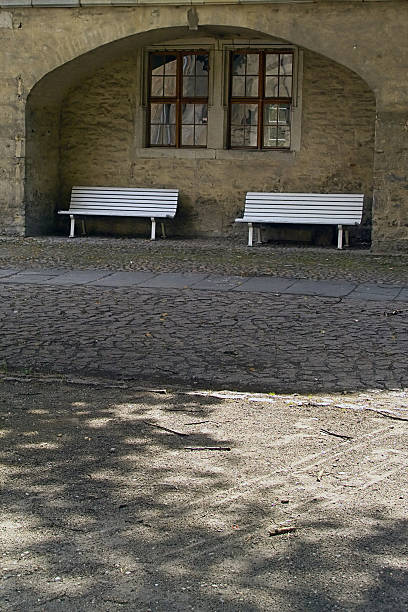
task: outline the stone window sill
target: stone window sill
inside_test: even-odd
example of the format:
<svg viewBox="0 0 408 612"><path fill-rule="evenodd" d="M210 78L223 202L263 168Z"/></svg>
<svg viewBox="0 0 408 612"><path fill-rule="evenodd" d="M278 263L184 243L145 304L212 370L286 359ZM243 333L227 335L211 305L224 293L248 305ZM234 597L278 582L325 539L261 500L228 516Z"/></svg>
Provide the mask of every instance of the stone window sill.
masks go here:
<svg viewBox="0 0 408 612"><path fill-rule="evenodd" d="M288 150L268 151L252 150L254 151L242 150L214 149L207 148L205 149L187 149L165 148L141 148L136 150L136 157L146 159L158 159L162 158L179 159L209 159L253 161L255 159L273 159L281 161L283 160L288 161L294 159L296 152Z"/></svg>

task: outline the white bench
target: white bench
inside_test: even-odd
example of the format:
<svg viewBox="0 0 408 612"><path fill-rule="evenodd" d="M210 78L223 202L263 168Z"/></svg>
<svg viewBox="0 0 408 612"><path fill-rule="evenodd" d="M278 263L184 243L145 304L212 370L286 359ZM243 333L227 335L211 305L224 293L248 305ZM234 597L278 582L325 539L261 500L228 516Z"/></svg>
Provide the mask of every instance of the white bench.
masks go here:
<svg viewBox="0 0 408 612"><path fill-rule="evenodd" d="M260 224L305 224L338 225L338 248L342 250L343 238L343 226L357 225L361 222L364 196L360 194L317 194L295 193L277 193L247 192L243 218L234 221L248 223L248 247L253 245L253 224L258 225L258 239L260 243ZM348 233L346 229L346 238L348 242Z"/></svg>
<svg viewBox="0 0 408 612"><path fill-rule="evenodd" d="M142 217L151 219L151 240L155 240L156 232L156 219L174 218L176 212L178 199L178 190L168 189L128 188L104 187L94 187L74 186L72 190L70 206L69 210L57 212L70 215L70 238L74 237L75 227L75 218L87 216ZM163 238L165 237L163 221L161 222ZM85 229L84 219L82 220L84 233Z"/></svg>

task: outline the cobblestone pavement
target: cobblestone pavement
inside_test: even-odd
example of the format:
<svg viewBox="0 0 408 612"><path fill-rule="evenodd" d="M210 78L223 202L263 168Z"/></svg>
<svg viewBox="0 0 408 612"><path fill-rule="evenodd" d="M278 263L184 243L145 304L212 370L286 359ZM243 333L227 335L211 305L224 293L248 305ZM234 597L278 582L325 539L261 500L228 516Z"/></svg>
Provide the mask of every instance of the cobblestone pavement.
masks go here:
<svg viewBox="0 0 408 612"><path fill-rule="evenodd" d="M192 272L246 276L263 275L320 280L347 280L360 283L367 282L406 285L408 277L407 271L408 255L374 254L367 250L344 250L317 248L290 248L269 244L248 248L243 237L238 240L224 239L158 240L154 242L144 239L114 239L89 237L70 240L65 237L43 237L39 238L0 238L0 268L14 267L18 269L54 267L66 269L142 270L160 272Z"/></svg>
<svg viewBox="0 0 408 612"><path fill-rule="evenodd" d="M408 345L406 256L375 255L362 251L339 252L334 250L273 248L269 245L251 249L235 242L218 240L166 241L90 238L49 238L0 239L0 268L4 268L0 285L0 365L3 370L74 372L147 381L274 391L354 390L369 388L400 388L408 385L406 358ZM131 272L138 278L148 271L170 273L141 286L126 286L125 276ZM263 279L245 279L247 290L232 289L237 276L264 275ZM202 282L191 289L180 283L180 272L185 273L186 283L203 273ZM12 267L18 272L18 283L9 280ZM23 272L39 270L33 285L32 275ZM57 268L66 273L53 280ZM351 286L354 299L345 298ZM95 282L95 270L100 271L101 279ZM107 271L115 273L106 279Z"/></svg>
<svg viewBox="0 0 408 612"><path fill-rule="evenodd" d="M2 284L0 288L1 361L4 369L25 371L74 372L146 381L220 387L275 391L353 390L369 388L399 388L408 386L406 358L408 348L407 307L404 302L365 301L309 296L168 289L84 286L44 286Z"/></svg>

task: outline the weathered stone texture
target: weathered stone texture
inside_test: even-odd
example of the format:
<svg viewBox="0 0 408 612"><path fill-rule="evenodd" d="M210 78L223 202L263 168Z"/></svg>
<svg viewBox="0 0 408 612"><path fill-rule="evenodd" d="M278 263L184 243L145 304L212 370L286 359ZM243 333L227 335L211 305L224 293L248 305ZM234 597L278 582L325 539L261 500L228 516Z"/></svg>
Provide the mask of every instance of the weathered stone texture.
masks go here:
<svg viewBox="0 0 408 612"><path fill-rule="evenodd" d="M304 58L302 144L300 153L277 152L274 156L255 152L231 159L196 159L148 158L149 152L145 151L144 158L134 156L132 146L136 131L143 131L143 125L135 122L134 113L136 84L139 77L134 60L127 58L113 63L98 72L73 91L63 102L61 118L61 207L68 206L71 187L75 184L137 186L179 188L181 195L180 210L173 225L173 231L178 234L223 235L236 231L233 221L242 208L246 191L281 191L354 192L367 194L365 224L369 223L372 188L375 106L373 94L365 83L354 73L316 54L306 52ZM126 220L114 222L92 220L87 223L103 231L135 232L135 224Z"/></svg>
<svg viewBox="0 0 408 612"><path fill-rule="evenodd" d="M205 219L205 231L214 234L231 232L231 219L242 205L244 192L250 188L306 189L306 185L323 190L356 190L371 194L372 118L374 103L368 87L374 92L378 115L374 195L374 245L378 248L408 248L408 200L406 152L407 132L401 129L408 115L408 50L407 39L408 3L395 0L384 2L322 2L260 5L254 4L224 5L215 0L196 8L198 31L188 31L188 7L168 2L148 5L68 8L15 8L6 0L7 8L0 10L0 229L1 233L50 232L55 223L55 207L66 200L69 182L76 182L75 156L82 157L89 137L96 151L87 157L84 169L97 179L104 131L106 152L111 158L111 168L104 167L104 182L113 179L124 184L157 184L159 174L165 184L182 188L181 210L185 220L182 229L174 225L174 231L199 232ZM131 66L134 50L164 41L202 35L225 40L275 37L307 50L305 60L302 147L298 154L262 156L262 163L219 152L216 159L187 159L136 155L140 110L133 103L133 72L125 73L124 64ZM89 113L97 104L96 93L86 94L88 79L97 79L99 68L108 72L113 60L123 62L119 88L119 73L109 76L108 87L119 95L115 103L99 91L101 105L99 121L88 129ZM62 132L70 121L73 129L69 150L59 149L58 117L64 99ZM85 108L74 108L75 95ZM114 121L110 127L107 116L112 110ZM65 153L60 166L59 150ZM368 222L369 200L364 224ZM25 126L26 102L29 106ZM72 124L82 125L82 132Z"/></svg>
<svg viewBox="0 0 408 612"><path fill-rule="evenodd" d="M377 192L374 208L375 214L373 233L374 247L378 250L408 250L408 177L407 173L408 163L408 110L404 112L386 112L378 113L376 124L376 149L375 180Z"/></svg>

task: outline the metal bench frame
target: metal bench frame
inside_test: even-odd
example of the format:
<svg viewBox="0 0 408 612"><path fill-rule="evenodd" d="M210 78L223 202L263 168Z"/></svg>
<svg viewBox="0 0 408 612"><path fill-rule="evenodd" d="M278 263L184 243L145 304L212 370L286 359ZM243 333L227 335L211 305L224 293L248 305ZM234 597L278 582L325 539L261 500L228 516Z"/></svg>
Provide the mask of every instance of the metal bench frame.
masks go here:
<svg viewBox="0 0 408 612"><path fill-rule="evenodd" d="M73 238L75 234L75 218L87 216L105 216L151 218L151 241L156 239L156 219L174 218L176 213L178 198L178 190L166 189L134 188L106 187L96 187L74 186L72 191L69 211L58 211L58 214L70 215L70 230L69 237ZM162 236L165 237L164 225L161 221ZM83 233L85 233L85 222L82 218Z"/></svg>
<svg viewBox="0 0 408 612"><path fill-rule="evenodd" d="M343 226L357 225L361 223L364 194L320 194L248 192L246 196L245 207L243 218L237 218L234 222L243 223L248 223L248 246L253 246L253 228L255 224L258 229L258 242L261 242L260 226L264 224L305 224L338 225L338 249L342 249L343 243ZM348 244L348 233L346 229L346 239Z"/></svg>

